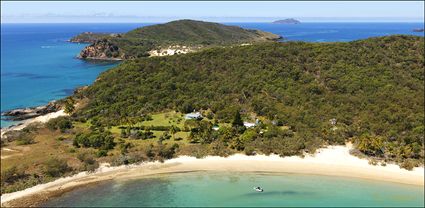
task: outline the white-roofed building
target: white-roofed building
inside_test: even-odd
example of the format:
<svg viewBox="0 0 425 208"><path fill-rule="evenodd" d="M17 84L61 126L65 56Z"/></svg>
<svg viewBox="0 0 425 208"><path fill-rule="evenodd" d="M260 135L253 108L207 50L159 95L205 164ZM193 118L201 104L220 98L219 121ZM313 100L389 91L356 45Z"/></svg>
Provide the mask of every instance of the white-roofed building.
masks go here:
<svg viewBox="0 0 425 208"><path fill-rule="evenodd" d="M194 113L189 113L185 115L185 119L189 119L187 120L194 119L201 119L202 117L201 113L197 112L192 112Z"/></svg>

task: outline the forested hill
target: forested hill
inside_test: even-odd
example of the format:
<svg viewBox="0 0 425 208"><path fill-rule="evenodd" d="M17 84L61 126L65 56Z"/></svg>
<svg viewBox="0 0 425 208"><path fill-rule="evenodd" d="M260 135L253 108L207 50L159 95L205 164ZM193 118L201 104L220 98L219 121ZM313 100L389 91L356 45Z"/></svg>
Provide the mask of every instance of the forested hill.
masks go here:
<svg viewBox="0 0 425 208"><path fill-rule="evenodd" d="M103 34L98 34L86 32L78 35L70 40L73 42L93 42L93 44L85 48L80 54L80 58L93 59L100 59L117 58L122 59L140 57L152 55L152 50L168 49L182 53L199 50L201 48L212 46L237 44L276 40L280 38L280 36L270 33L257 30L249 30L234 26L229 26L217 23L189 20L180 20L167 23L148 26L136 29L123 34L115 34L110 36Z"/></svg>
<svg viewBox="0 0 425 208"><path fill-rule="evenodd" d="M186 44L204 44L208 45L213 44L222 44L245 43L250 41L265 40L273 40L279 38L279 36L274 34L257 30L249 30L236 26L230 26L217 23L191 20L177 20L179 21L174 21L164 24L160 24L139 28L131 31L125 34L125 37L132 38L140 38L152 40L160 42L172 42Z"/></svg>
<svg viewBox="0 0 425 208"><path fill-rule="evenodd" d="M302 145L295 148L302 148L310 142L318 140L327 143L342 143L351 138L365 154L383 156L399 160L424 158L424 38L413 36L389 36L343 43L308 43L302 42L266 43L228 48L214 48L197 53L175 56L148 58L125 61L117 67L103 73L93 85L76 96L89 98L89 104L76 114L93 120L102 125L113 125L124 124L131 119L141 119L143 115L168 109L190 112L194 110L211 110L210 117L220 122L230 122L236 111L241 112L244 118L255 117L280 125L286 126L300 138ZM278 142L286 136L275 135Z"/></svg>

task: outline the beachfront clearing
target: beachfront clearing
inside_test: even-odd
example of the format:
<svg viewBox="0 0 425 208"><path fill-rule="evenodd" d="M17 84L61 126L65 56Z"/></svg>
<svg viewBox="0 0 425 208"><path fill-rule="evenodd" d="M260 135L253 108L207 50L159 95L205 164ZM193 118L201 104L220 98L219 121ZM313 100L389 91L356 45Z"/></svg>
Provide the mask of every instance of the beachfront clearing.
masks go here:
<svg viewBox="0 0 425 208"><path fill-rule="evenodd" d="M167 153L168 149L177 145L182 152L186 153L191 153L192 145L189 139L190 132L185 130L185 120L182 113L171 111L154 114L146 121L141 122L131 125L113 126L108 129L113 134L114 147L106 151L95 147L77 148L74 143L74 139L80 134L87 134L91 132L91 121L83 122L72 121L72 128L56 129L55 125L49 123L45 126L39 123L37 128L29 126L25 130L11 134L12 140L4 144L1 153L2 189L2 193L20 190L27 187L53 180L53 177L45 175L47 163L51 158L64 160L69 168L58 176L63 176L75 173L83 170L96 168L99 162L106 162L118 165L125 163L128 160L135 160L142 161L172 157L175 151ZM123 137L122 133L123 129L139 127L146 126L152 129L147 131L152 133L152 137L147 139L141 139L137 137L129 136ZM4 181L4 175L13 169L21 177L8 182ZM179 131L161 130L154 130L162 127L177 127ZM130 129L131 133L138 132L146 133L146 130L136 130ZM196 154L208 154L202 149L197 148L195 152L204 151ZM153 151L153 156L145 153L150 151ZM136 158L128 158L124 155L130 155ZM60 123L61 117L55 122ZM93 158L94 162L90 162Z"/></svg>

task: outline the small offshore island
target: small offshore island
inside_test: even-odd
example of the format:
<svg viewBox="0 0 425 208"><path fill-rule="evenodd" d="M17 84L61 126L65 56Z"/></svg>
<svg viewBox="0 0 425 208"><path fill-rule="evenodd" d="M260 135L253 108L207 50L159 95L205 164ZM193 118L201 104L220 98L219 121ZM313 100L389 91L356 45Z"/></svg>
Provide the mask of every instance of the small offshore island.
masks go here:
<svg viewBox="0 0 425 208"><path fill-rule="evenodd" d="M424 92L423 77L424 37L405 35L386 36L340 43L277 42L282 37L268 32L193 20L180 20L167 23L143 27L124 33L100 33L84 32L69 40L75 43L90 43L80 53L78 57L85 60L123 60L120 64L102 73L92 85L75 90L72 95L43 107L8 111L3 114L17 120L28 119L21 125L1 130L1 191L2 206L33 206L80 186L112 179L138 177L162 173L193 171L209 171L293 173L353 177L420 186L424 187Z"/></svg>
<svg viewBox="0 0 425 208"><path fill-rule="evenodd" d="M275 21L271 23L275 24L301 24L301 22L300 21L293 18L288 18L290 19L278 20Z"/></svg>

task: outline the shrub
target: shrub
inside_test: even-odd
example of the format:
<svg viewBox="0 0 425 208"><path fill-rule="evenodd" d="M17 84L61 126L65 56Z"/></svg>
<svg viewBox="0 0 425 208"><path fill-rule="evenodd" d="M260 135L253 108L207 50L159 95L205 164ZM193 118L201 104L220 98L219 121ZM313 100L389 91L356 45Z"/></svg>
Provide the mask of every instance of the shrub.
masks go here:
<svg viewBox="0 0 425 208"><path fill-rule="evenodd" d="M44 168L43 173L48 176L53 177L57 177L61 176L67 172L71 170L66 161L67 160L55 158L51 158L44 163Z"/></svg>
<svg viewBox="0 0 425 208"><path fill-rule="evenodd" d="M249 146L245 147L244 151L246 155L250 156L255 155L255 149L252 147Z"/></svg>
<svg viewBox="0 0 425 208"><path fill-rule="evenodd" d="M180 141L184 139L180 137L177 137L173 140L178 141Z"/></svg>
<svg viewBox="0 0 425 208"><path fill-rule="evenodd" d="M91 172L97 169L99 166L98 162L94 159L93 155L89 153L82 153L77 156L77 157L83 164L82 170Z"/></svg>
<svg viewBox="0 0 425 208"><path fill-rule="evenodd" d="M20 136L16 139L16 144L19 145L27 145L35 143L34 139L29 135L28 134L24 134Z"/></svg>
<svg viewBox="0 0 425 208"><path fill-rule="evenodd" d="M134 146L132 143L122 142L124 143L120 143L119 146L119 147L121 154L125 155L124 154L128 153L128 149L129 149Z"/></svg>
<svg viewBox="0 0 425 208"><path fill-rule="evenodd" d="M160 145L159 147L159 151L158 156L159 156L164 159L169 159L173 158L176 151L179 147L179 145L175 143L170 147L164 146L166 145Z"/></svg>
<svg viewBox="0 0 425 208"><path fill-rule="evenodd" d="M148 139L155 138L155 137L151 131L147 130L143 132L144 131L138 130L140 131L135 131L130 133L130 137L134 139L140 139L144 140Z"/></svg>
<svg viewBox="0 0 425 208"><path fill-rule="evenodd" d="M62 132L64 132L68 129L69 129L73 128L72 121L70 117L66 116L61 116L59 117L50 119L46 124L46 127L51 130L54 131L58 129Z"/></svg>
<svg viewBox="0 0 425 208"><path fill-rule="evenodd" d="M98 158L99 157L103 157L107 156L107 150L98 150L96 154Z"/></svg>
<svg viewBox="0 0 425 208"><path fill-rule="evenodd" d="M41 125L41 124L36 122L34 123L30 123L30 124L21 130L26 133L36 132Z"/></svg>
<svg viewBox="0 0 425 208"><path fill-rule="evenodd" d="M129 164L138 163L143 161L147 158L143 156L141 152L132 152L128 154L127 155Z"/></svg>
<svg viewBox="0 0 425 208"><path fill-rule="evenodd" d="M58 141L62 141L66 139L65 137L61 136L57 138Z"/></svg>
<svg viewBox="0 0 425 208"><path fill-rule="evenodd" d="M111 133L112 132L106 131L102 131L97 130L87 133L83 133L77 134L73 142L73 145L77 147L92 147L94 148L106 150L113 149L115 145L114 138Z"/></svg>
<svg viewBox="0 0 425 208"><path fill-rule="evenodd" d="M378 164L377 160L372 158L372 159L369 160L368 164L376 166Z"/></svg>
<svg viewBox="0 0 425 208"><path fill-rule="evenodd" d="M1 182L2 186L6 184L10 184L16 182L16 181L21 179L25 177L26 175L24 171L18 170L16 166L13 166L1 172Z"/></svg>
<svg viewBox="0 0 425 208"><path fill-rule="evenodd" d="M417 162L415 160L411 159L407 159L403 161L400 165L401 168L404 168L408 170L412 170L415 167L417 167Z"/></svg>
<svg viewBox="0 0 425 208"><path fill-rule="evenodd" d="M75 153L76 151L76 149L74 148L69 148L68 152L69 150L69 153Z"/></svg>

